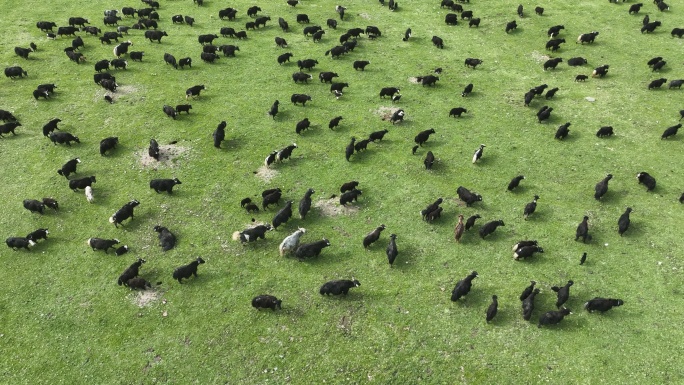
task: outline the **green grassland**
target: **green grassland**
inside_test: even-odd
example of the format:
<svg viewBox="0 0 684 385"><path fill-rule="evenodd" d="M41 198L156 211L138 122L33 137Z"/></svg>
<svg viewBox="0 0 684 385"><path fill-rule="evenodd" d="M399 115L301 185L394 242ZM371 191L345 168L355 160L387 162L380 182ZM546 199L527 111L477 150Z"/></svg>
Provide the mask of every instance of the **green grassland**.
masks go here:
<svg viewBox="0 0 684 385"><path fill-rule="evenodd" d="M51 235L28 252L1 248L3 284L0 290L0 384L189 384L454 383L655 384L684 382L680 359L682 292L682 206L677 200L683 189L681 137L660 141L662 130L677 123L684 101L683 90L646 90L650 80L684 78L684 40L670 37L670 29L683 26L680 7L661 13L648 1L639 15L627 15L628 4L593 1L525 3L525 19L514 14L519 2L474 0L464 6L482 19L480 27L447 26L438 1L400 2L396 13L374 1L305 0L294 9L282 1L257 3L272 20L242 42L220 37L215 43L239 45L237 57L202 64L197 36L228 26L243 29L250 0L208 1L200 8L188 0L162 1L160 28L169 34L160 44L147 42L140 31L130 31L131 50L146 52L142 63L129 61L127 70L112 71L120 87L111 106L103 100L104 90L92 82L94 62L112 58L112 47L84 34L86 63L77 66L62 53L72 38L46 39L34 23L48 19L63 27L70 16L83 16L102 29L102 10L127 6L143 8L143 2L25 1L3 8L0 65L22 65L29 78L0 80L0 108L12 111L22 124L15 135L0 137L0 230L4 237L21 236L44 226ZM296 216L262 240L244 246L230 239L233 232L273 218L274 208L252 215L239 208L240 199L279 186L286 200L298 202L308 188L315 188L315 208L304 221ZM326 237L333 244L316 259L304 262L278 256L278 243L298 227L306 227L303 243ZM554 56L587 58L590 65L543 72L547 28L563 23L566 42ZM348 28L377 25L384 34L374 41L362 36L355 51L335 60L323 55ZM574 312L556 327L536 328L538 314L555 308L555 295L549 287L575 280L567 306ZM97 175L92 205L54 171L76 155L82 159L77 176ZM458 214L483 216L479 224L502 218L506 225L483 241L472 229L458 245L452 238ZM294 15L306 12L314 24L324 26L338 2L349 9L336 31L327 28L321 44L304 37ZM147 260L140 275L157 285L144 295L116 285L118 275L139 256ZM279 67L275 57L289 50L296 59L318 59L310 84L293 84L294 62ZM59 127L80 137L81 144L55 146L41 134L41 126L54 117L63 119ZM196 84L207 85L190 112L173 121L162 113L162 105L185 104L185 89ZM351 136L362 138L387 127L386 138L346 162L343 152ZM92 251L85 243L89 237L117 238L132 248L124 257ZM518 295L533 278L541 289L531 324L522 319ZM317 290L325 281L353 277L362 283L345 297L321 297ZM154 165L143 161L152 136L163 145L175 140L175 159ZM546 252L522 263L511 259L511 245L521 239L537 239ZM341 208L331 197L348 180L359 180L363 194L353 207ZM626 304L605 314L588 314L581 305L595 296L622 298ZM206 260L197 277L179 285L170 277L173 269L200 256ZM335 71L349 86L339 101L316 79L319 71ZM480 273L469 296L457 303L448 300L454 284L474 269ZM22 199L57 198L61 210L40 216L22 208ZM107 219L131 198L141 201L133 220L116 229ZM561 88L553 100L535 99L530 107L523 107L524 92L542 83ZM263 158L271 151L297 142L293 157L263 173ZM257 311L250 306L252 297L266 292L284 300L282 311ZM178 247L163 254L152 227L163 224L179 237ZM421 221L418 212L438 197L444 197L444 215L432 224ZM150 178L180 178L173 195L157 194L148 188ZM611 66L607 77L576 84L574 77L604 63ZM161 59L165 52L194 59L192 69L175 70ZM30 92L40 83L56 83L59 88L52 99L35 101ZM588 214L592 239L587 245L573 241L575 227ZM427 74L438 66L444 69L435 88L412 83L410 78ZM461 185L483 195L483 201L467 208L455 194ZM632 226L623 238L617 235L617 219L627 206L633 207ZM414 135L431 127L437 131L416 155L410 154ZM365 234L383 222L388 228L367 252L360 243ZM227 121L227 141L220 150L212 146L211 134L221 120ZM384 251L390 233L396 234L400 255L390 269ZM404 108L406 120L395 127L380 118L387 108ZM615 175L602 201L593 200L593 186L608 173ZM99 156L99 140L118 135L121 145L106 157ZM653 193L636 183L635 173L646 170L659 181ZM378 97L379 89L400 86L403 98L395 105ZM664 25L651 35L638 32L645 12ZM499 296L499 314L490 325L483 317L493 293ZM27 61L14 55L13 46L27 47L32 40L39 48ZM521 211L535 194L540 196L537 212L525 222ZM576 35L596 30L601 32L592 46L575 44ZM543 104L555 108L550 121L539 125L534 114ZM305 108L288 102L292 93L308 93L313 99ZM564 142L552 139L557 126L571 121L570 135ZM656 55L669 62L659 75L644 64ZM239 9L237 21L218 20L218 11L229 6ZM425 171L421 160L429 149L439 160L432 171ZM517 191L506 192L507 182L518 173L527 176ZM195 27L170 23L174 14L194 16ZM616 136L600 140L594 134L604 124L615 127ZM293 128L306 116L315 126L298 137ZM449 109L460 105L469 110L461 119L447 118ZM479 57L485 63L474 70L463 66L465 57ZM482 143L487 145L481 162L471 164L472 152ZM282 112L273 120L265 113L277 98ZM334 132L327 128L328 121L339 114L345 118ZM370 60L366 71L354 71L353 60ZM433 34L445 39L443 51L430 44ZM506 35L504 25L517 19L518 30ZM462 99L461 89L473 82L474 94ZM287 34L278 28L278 16L290 22ZM275 36L286 38L289 49L275 47ZM407 43L400 40L409 26L414 35ZM544 16L533 15L535 5L546 7ZM588 252L587 264L579 266L581 252Z"/></svg>

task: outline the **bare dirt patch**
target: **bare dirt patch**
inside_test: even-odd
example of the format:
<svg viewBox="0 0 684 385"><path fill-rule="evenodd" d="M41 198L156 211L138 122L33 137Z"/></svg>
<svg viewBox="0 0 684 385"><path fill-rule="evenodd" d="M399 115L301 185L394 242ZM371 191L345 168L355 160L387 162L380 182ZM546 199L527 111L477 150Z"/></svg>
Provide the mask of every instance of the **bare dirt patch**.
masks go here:
<svg viewBox="0 0 684 385"><path fill-rule="evenodd" d="M369 14L367 13L362 13L358 14L358 16L364 19L369 20L371 18Z"/></svg>
<svg viewBox="0 0 684 385"><path fill-rule="evenodd" d="M359 211L359 207L355 206L343 206L339 204L339 198L332 198L325 200L319 200L314 203L314 207L318 209L323 216L330 216L349 215L357 213Z"/></svg>
<svg viewBox="0 0 684 385"><path fill-rule="evenodd" d="M550 59L551 59L551 57L538 51L534 51L531 53L531 57L538 63L543 63Z"/></svg>
<svg viewBox="0 0 684 385"><path fill-rule="evenodd" d="M131 301L136 305L141 308L148 306L159 300L162 294L162 293L158 291L153 289L141 291L135 293Z"/></svg>
<svg viewBox="0 0 684 385"><path fill-rule="evenodd" d="M338 324L338 328L346 334L348 334L351 332L351 328L352 322L351 316L346 316L345 314L340 320Z"/></svg>
<svg viewBox="0 0 684 385"><path fill-rule="evenodd" d="M134 93L135 93L139 90L137 88L131 85L125 85L117 87L117 89L116 94L121 95L128 95Z"/></svg>
<svg viewBox="0 0 684 385"><path fill-rule="evenodd" d="M162 166L174 167L176 159L189 150L189 148L177 145L160 145L159 147L160 151L159 160L150 157L147 151L142 152L138 154L141 165L146 168L155 168Z"/></svg>
<svg viewBox="0 0 684 385"><path fill-rule="evenodd" d="M272 169L265 166L261 166L257 171L255 174L257 177L265 182L270 182L272 179L278 175L278 171Z"/></svg>
<svg viewBox="0 0 684 385"><path fill-rule="evenodd" d="M383 121L389 120L395 112L399 110L401 108L395 107L380 107L374 112L379 115L380 115Z"/></svg>
<svg viewBox="0 0 684 385"><path fill-rule="evenodd" d="M138 91L137 87L130 85L125 85L117 87L116 92L111 92L103 88L99 88L95 93L93 97L93 103L107 103L104 99L104 95L109 95L113 100L115 104L119 98L129 96L127 95L136 94Z"/></svg>
<svg viewBox="0 0 684 385"><path fill-rule="evenodd" d="M408 80L410 83L417 84L421 84L421 80L420 82L417 77L409 77Z"/></svg>

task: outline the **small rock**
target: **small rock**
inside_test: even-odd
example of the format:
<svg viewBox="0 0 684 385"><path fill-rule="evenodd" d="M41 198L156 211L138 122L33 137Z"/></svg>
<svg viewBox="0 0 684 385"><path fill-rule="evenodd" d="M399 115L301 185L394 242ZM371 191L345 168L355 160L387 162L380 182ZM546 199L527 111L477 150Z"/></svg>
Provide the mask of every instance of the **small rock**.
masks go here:
<svg viewBox="0 0 684 385"><path fill-rule="evenodd" d="M590 102L594 102L596 99L592 97L585 97L585 101L586 100Z"/></svg>

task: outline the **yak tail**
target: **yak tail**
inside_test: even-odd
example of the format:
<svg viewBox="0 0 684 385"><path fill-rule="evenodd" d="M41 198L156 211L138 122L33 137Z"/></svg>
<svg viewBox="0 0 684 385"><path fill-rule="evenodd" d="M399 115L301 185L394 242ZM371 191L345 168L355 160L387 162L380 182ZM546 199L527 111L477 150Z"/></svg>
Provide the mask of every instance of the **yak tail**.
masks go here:
<svg viewBox="0 0 684 385"><path fill-rule="evenodd" d="M239 231L235 231L232 235L232 239L235 241L238 241L240 238L240 233Z"/></svg>
<svg viewBox="0 0 684 385"><path fill-rule="evenodd" d="M325 56L328 56L331 51L329 50L325 52Z"/></svg>

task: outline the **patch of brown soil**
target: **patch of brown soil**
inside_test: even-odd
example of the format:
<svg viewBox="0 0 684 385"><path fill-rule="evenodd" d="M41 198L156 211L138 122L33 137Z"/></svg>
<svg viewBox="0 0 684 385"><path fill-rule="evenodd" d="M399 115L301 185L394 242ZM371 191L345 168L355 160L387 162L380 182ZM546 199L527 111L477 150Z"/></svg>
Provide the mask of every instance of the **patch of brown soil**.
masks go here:
<svg viewBox="0 0 684 385"><path fill-rule="evenodd" d="M340 320L338 324L338 328L344 332L346 334L347 334L351 333L351 329L352 321L351 316L344 315Z"/></svg>
<svg viewBox="0 0 684 385"><path fill-rule="evenodd" d="M155 168L162 166L167 166L171 167L175 166L175 160L188 150L190 148L177 145L159 145L160 153L158 161L150 156L146 150L143 152L138 154L141 165L146 168L148 167Z"/></svg>
<svg viewBox="0 0 684 385"><path fill-rule="evenodd" d="M150 289L146 290L135 292L132 301L135 305L141 308L151 305L161 297L162 293L154 289Z"/></svg>
<svg viewBox="0 0 684 385"><path fill-rule="evenodd" d="M264 165L259 168L255 174L256 176L265 182L269 182L275 177L278 175L278 171L275 170L267 167Z"/></svg>
<svg viewBox="0 0 684 385"><path fill-rule="evenodd" d="M531 56L536 62L541 64L541 63L545 62L551 58L550 56L543 54L538 51L533 51L531 54Z"/></svg>
<svg viewBox="0 0 684 385"><path fill-rule="evenodd" d="M379 115L380 115L383 121L389 120L395 112L399 110L401 108L395 107L386 107L382 106L384 107L380 107L374 112Z"/></svg>
<svg viewBox="0 0 684 385"><path fill-rule="evenodd" d="M343 206L339 204L339 198L333 198L331 199L323 200L319 200L314 203L314 207L318 209L323 216L330 216L349 215L357 213L359 211L359 207L354 205L348 206Z"/></svg>
<svg viewBox="0 0 684 385"><path fill-rule="evenodd" d="M113 100L115 104L118 98L137 93L138 89L136 86L129 85L118 86L116 92L111 92L100 87L95 93L93 97L93 103L107 103L104 99L104 95L109 95Z"/></svg>

